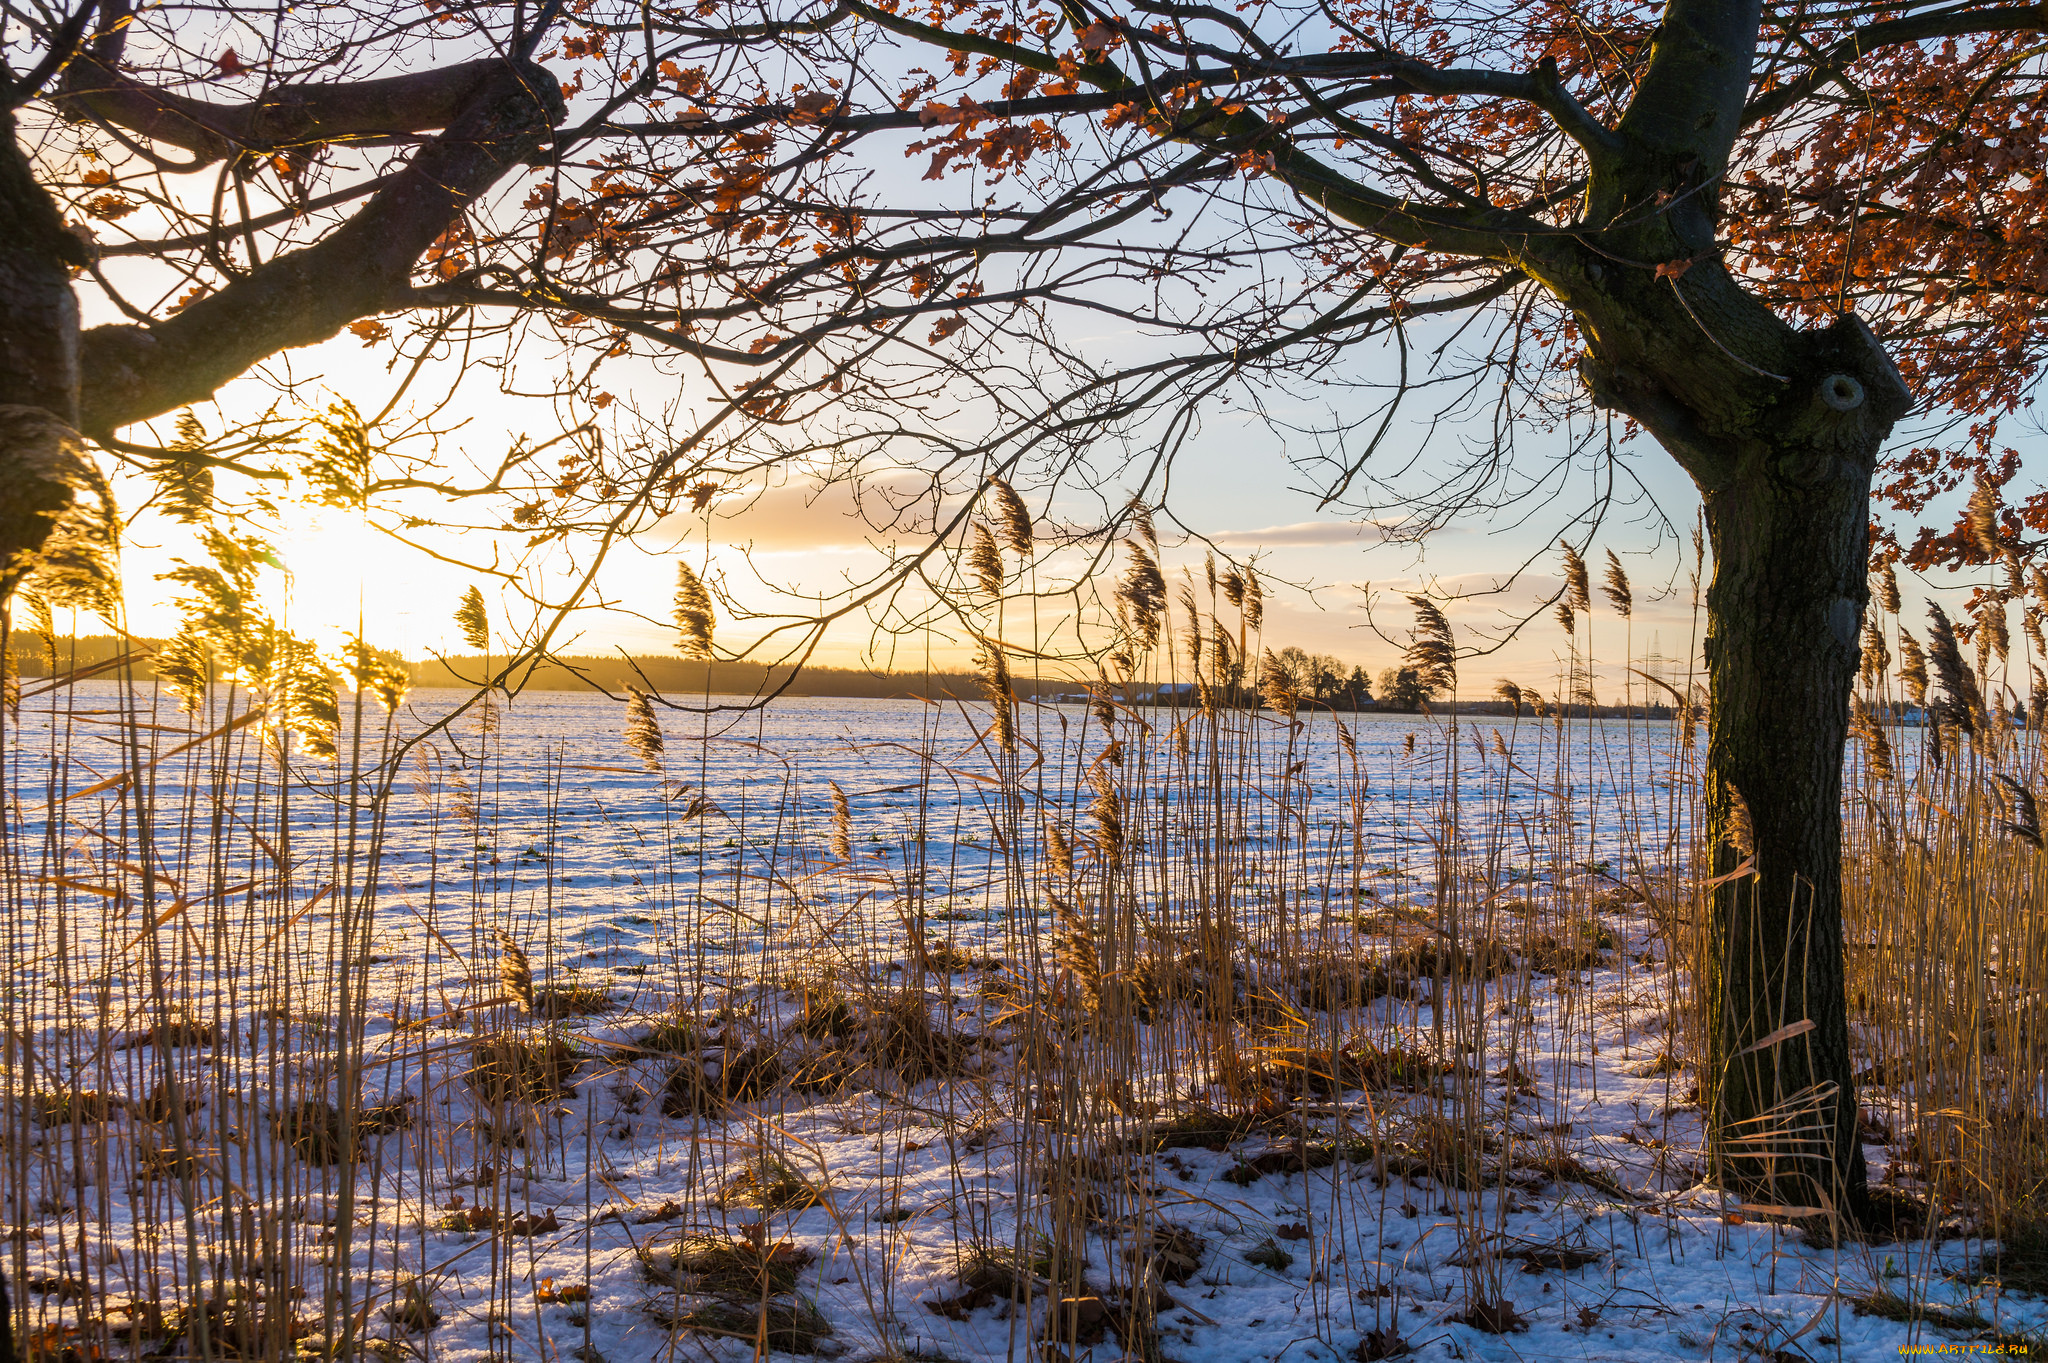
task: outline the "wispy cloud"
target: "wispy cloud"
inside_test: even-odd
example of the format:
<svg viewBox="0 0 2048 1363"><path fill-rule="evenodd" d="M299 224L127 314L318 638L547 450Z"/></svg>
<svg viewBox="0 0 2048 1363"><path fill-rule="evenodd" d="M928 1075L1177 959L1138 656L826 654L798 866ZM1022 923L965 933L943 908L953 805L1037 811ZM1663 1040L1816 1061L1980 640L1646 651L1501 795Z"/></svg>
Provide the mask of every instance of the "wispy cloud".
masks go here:
<svg viewBox="0 0 2048 1363"><path fill-rule="evenodd" d="M1385 542L1393 528L1380 522L1309 521L1254 529L1224 531L1210 537L1219 547L1232 548L1331 547Z"/></svg>

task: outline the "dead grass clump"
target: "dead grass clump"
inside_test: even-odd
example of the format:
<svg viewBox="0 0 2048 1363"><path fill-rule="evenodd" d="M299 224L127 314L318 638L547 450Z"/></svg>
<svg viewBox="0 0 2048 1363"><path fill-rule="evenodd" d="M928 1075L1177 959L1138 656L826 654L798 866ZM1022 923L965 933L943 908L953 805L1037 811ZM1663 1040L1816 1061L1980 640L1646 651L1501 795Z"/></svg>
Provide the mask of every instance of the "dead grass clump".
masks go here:
<svg viewBox="0 0 2048 1363"><path fill-rule="evenodd" d="M1493 1148L1491 1138L1482 1130L1475 1146L1456 1122L1431 1113L1415 1116L1393 1140L1385 1157L1388 1170L1412 1178L1429 1178L1449 1187L1471 1190L1483 1185L1487 1175L1479 1160Z"/></svg>
<svg viewBox="0 0 2048 1363"><path fill-rule="evenodd" d="M686 1054L701 1050L711 1042L704 1024L695 1015L677 1011L662 1016L654 1020L647 1031L635 1038L632 1044L643 1054Z"/></svg>
<svg viewBox="0 0 2048 1363"><path fill-rule="evenodd" d="M770 1093L786 1074L778 1050L765 1040L746 1047L714 1047L680 1057L669 1072L662 1091L661 1110L668 1116L722 1115L731 1102L754 1102Z"/></svg>
<svg viewBox="0 0 2048 1363"><path fill-rule="evenodd" d="M203 1048L214 1046L218 1038L218 1029L213 1023L198 1018L183 1010L173 1010L168 1016L147 1030L137 1034L117 1048L124 1049L154 1046L161 1050L186 1047Z"/></svg>
<svg viewBox="0 0 2048 1363"><path fill-rule="evenodd" d="M1149 1275L1163 1283L1178 1284L1187 1282L1199 1270L1208 1248L1206 1239L1189 1227L1178 1223L1162 1221L1151 1225L1140 1241L1129 1248L1127 1254L1138 1268L1141 1282Z"/></svg>
<svg viewBox="0 0 2048 1363"><path fill-rule="evenodd" d="M1447 1318L1450 1322L1467 1325L1482 1332L1497 1335L1527 1331L1529 1320L1520 1314L1511 1299L1504 1297L1496 1301L1475 1300L1463 1311Z"/></svg>
<svg viewBox="0 0 2048 1363"><path fill-rule="evenodd" d="M1206 1018L1217 1018L1236 1011L1245 996L1245 975L1239 962L1219 960L1216 952L1192 951L1177 955L1155 953L1144 956L1131 973L1131 994L1141 1023L1153 1022L1155 1010L1175 1004L1189 1006Z"/></svg>
<svg viewBox="0 0 2048 1363"><path fill-rule="evenodd" d="M799 1211L817 1204L821 1195L792 1164L775 1152L763 1151L746 1162L741 1171L727 1182L718 1195L718 1204L726 1208L747 1207L765 1211Z"/></svg>
<svg viewBox="0 0 2048 1363"><path fill-rule="evenodd" d="M336 1105L321 1099L304 1100L273 1114L272 1126L279 1138L287 1142L297 1156L306 1163L325 1166L342 1162L352 1151L341 1109ZM359 1110L354 1125L355 1138L391 1132L410 1124L412 1113L409 1097Z"/></svg>
<svg viewBox="0 0 2048 1363"><path fill-rule="evenodd" d="M1596 934L1590 929L1575 938L1546 934L1532 940L1522 954L1531 972L1552 975L1568 974L1601 968L1611 960L1611 948L1600 945L1603 938L1610 943L1614 940L1612 933L1602 929Z"/></svg>
<svg viewBox="0 0 2048 1363"><path fill-rule="evenodd" d="M28 1098L28 1113L30 1121L45 1127L73 1124L90 1125L105 1122L126 1106L125 1100L117 1095L96 1090L36 1092Z"/></svg>
<svg viewBox="0 0 2048 1363"><path fill-rule="evenodd" d="M1353 1353L1354 1363L1377 1363L1406 1356L1412 1352L1411 1347L1394 1327L1368 1329L1361 1338Z"/></svg>
<svg viewBox="0 0 2048 1363"><path fill-rule="evenodd" d="M611 1010L615 1001L606 990L594 986L573 983L545 987L534 992L531 1012L544 1020L557 1021L600 1015Z"/></svg>
<svg viewBox="0 0 2048 1363"><path fill-rule="evenodd" d="M418 1278L411 1278L398 1285L393 1302L384 1311L385 1319L400 1329L412 1334L425 1334L441 1324L442 1316L432 1303L430 1291Z"/></svg>
<svg viewBox="0 0 2048 1363"><path fill-rule="evenodd" d="M1523 1149L1513 1163L1516 1169L1537 1173L1555 1181L1580 1184L1633 1202L1639 1195L1610 1174L1587 1165L1574 1157L1556 1154L1534 1155Z"/></svg>
<svg viewBox="0 0 2048 1363"><path fill-rule="evenodd" d="M1490 980L1512 969L1513 955L1501 942L1489 938L1472 945L1439 939L1418 941L1393 951L1383 967L1400 993L1400 986L1440 978L1461 981L1473 979Z"/></svg>
<svg viewBox="0 0 2048 1363"><path fill-rule="evenodd" d="M852 1005L844 995L829 984L802 992L800 1010L790 1026L797 1034L812 1040L842 1039L850 1036L857 1030L858 1018Z"/></svg>
<svg viewBox="0 0 2048 1363"><path fill-rule="evenodd" d="M471 1064L461 1077L482 1102L494 1106L512 1102L542 1103L571 1092L570 1078L582 1057L561 1039L532 1040L506 1033L493 1033L478 1038L471 1048Z"/></svg>
<svg viewBox="0 0 2048 1363"><path fill-rule="evenodd" d="M739 1340L767 1352L813 1355L819 1352L819 1342L832 1334L832 1327L811 1304L799 1301L736 1302L719 1299L697 1299L657 1296L644 1304L649 1317L676 1333L699 1333Z"/></svg>
<svg viewBox="0 0 2048 1363"><path fill-rule="evenodd" d="M787 1073L786 1082L791 1091L812 1096L828 1096L842 1091L865 1066L865 1059L858 1050L845 1047L830 1046L796 1053L786 1057Z"/></svg>
<svg viewBox="0 0 2048 1363"><path fill-rule="evenodd" d="M1002 969L1002 960L985 954L979 955L963 950L951 940L937 940L925 939L921 952L914 953L912 960L921 957L924 970L941 975L958 975Z"/></svg>
<svg viewBox="0 0 2048 1363"><path fill-rule="evenodd" d="M1244 1255L1245 1260L1253 1265L1266 1268L1277 1273L1285 1272L1294 1263L1294 1255L1279 1245L1274 1237L1268 1236Z"/></svg>
<svg viewBox="0 0 2048 1363"><path fill-rule="evenodd" d="M643 1276L650 1282L686 1294L701 1294L746 1299L787 1294L795 1290L800 1273L815 1261L815 1252L783 1240L769 1246L763 1232L744 1238L709 1228L686 1229L647 1241L638 1248L637 1255Z"/></svg>
<svg viewBox="0 0 2048 1363"><path fill-rule="evenodd" d="M1274 1174L1295 1174L1329 1167L1345 1156L1362 1161L1370 1156L1370 1148L1359 1142L1313 1141L1296 1140L1245 1153L1237 1163L1223 1173L1223 1179L1242 1187L1248 1186L1262 1177Z"/></svg>
<svg viewBox="0 0 2048 1363"><path fill-rule="evenodd" d="M202 1311L208 1343L219 1356L230 1358L269 1359L294 1356L303 1340L310 1346L321 1324L317 1318L297 1318L280 1304L274 1308L260 1294L252 1294L233 1300L209 1298L198 1309L178 1308L158 1314L148 1323L157 1329L154 1356L163 1357L177 1354L176 1344L194 1340Z"/></svg>
<svg viewBox="0 0 2048 1363"><path fill-rule="evenodd" d="M864 1038L873 1062L895 1071L904 1083L911 1084L958 1074L972 1045L965 1037L943 1030L933 1022L927 1001L921 991L909 990L885 998L863 1021Z"/></svg>
<svg viewBox="0 0 2048 1363"><path fill-rule="evenodd" d="M973 1312L1001 1301L1026 1306L1049 1288L1050 1256L1044 1245L1037 1245L1028 1257L1011 1248L976 1245L963 1254L957 1273L960 1290L948 1296L927 1300L924 1305L933 1313L958 1321L965 1321Z"/></svg>
<svg viewBox="0 0 2048 1363"><path fill-rule="evenodd" d="M1308 1094L1325 1097L1356 1090L1423 1089L1434 1079L1450 1071L1450 1067L1425 1051L1394 1043L1384 1047L1368 1039L1355 1038L1332 1050L1291 1039L1258 1047L1263 1082L1293 1097Z"/></svg>
<svg viewBox="0 0 2048 1363"><path fill-rule="evenodd" d="M1303 1008L1326 1012L1362 1007L1394 992L1394 981L1384 966L1356 960L1331 960L1319 963L1303 971L1297 994L1298 1001Z"/></svg>
<svg viewBox="0 0 2048 1363"><path fill-rule="evenodd" d="M1948 1308L1923 1300L1917 1301L1879 1285L1863 1294L1849 1299L1857 1315L1876 1316L1896 1323L1929 1325L1945 1330L1972 1333L1990 1330L1992 1323L1971 1307Z"/></svg>
<svg viewBox="0 0 2048 1363"><path fill-rule="evenodd" d="M1154 1151L1187 1148L1199 1148L1220 1151L1251 1134L1258 1126L1258 1119L1248 1114L1233 1115L1205 1106L1196 1106L1162 1122L1154 1122L1137 1140Z"/></svg>
<svg viewBox="0 0 2048 1363"><path fill-rule="evenodd" d="M2048 1224L2032 1221L2007 1230L1996 1248L1986 1253L1980 1261L1979 1271L1982 1276L1995 1281L2006 1290L2048 1297Z"/></svg>

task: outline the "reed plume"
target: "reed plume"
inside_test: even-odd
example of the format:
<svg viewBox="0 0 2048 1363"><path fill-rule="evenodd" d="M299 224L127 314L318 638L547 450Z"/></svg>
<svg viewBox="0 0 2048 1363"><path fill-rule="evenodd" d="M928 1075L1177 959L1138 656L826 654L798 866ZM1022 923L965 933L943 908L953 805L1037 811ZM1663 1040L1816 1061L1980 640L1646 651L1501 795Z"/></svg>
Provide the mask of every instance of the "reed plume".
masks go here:
<svg viewBox="0 0 2048 1363"><path fill-rule="evenodd" d="M1404 655L1405 664L1415 669L1422 687L1429 691L1454 691L1456 686L1456 651L1451 628L1439 607L1425 596L1411 594L1408 599L1416 614L1414 637Z"/></svg>
<svg viewBox="0 0 2048 1363"><path fill-rule="evenodd" d="M1724 840L1745 860L1753 858L1756 852L1755 829L1750 809L1745 798L1733 782L1724 782L1728 798L1726 821L1723 831Z"/></svg>
<svg viewBox="0 0 2048 1363"><path fill-rule="evenodd" d="M988 638L980 638L975 659L979 679L985 695L992 707L994 729L999 749L1007 754L1017 751L1017 733L1015 711L1016 699L1006 655L1001 645Z"/></svg>
<svg viewBox="0 0 2048 1363"><path fill-rule="evenodd" d="M472 584L466 590L454 614L453 618L466 644L481 653L489 650L489 623L484 599L479 589Z"/></svg>
<svg viewBox="0 0 2048 1363"><path fill-rule="evenodd" d="M1524 700L1523 690L1518 684L1508 679L1498 679L1495 685L1495 695L1497 699L1509 704L1515 717L1519 718Z"/></svg>
<svg viewBox="0 0 2048 1363"><path fill-rule="evenodd" d="M1103 681L1089 688L1089 705L1091 717L1106 733L1111 731L1118 717L1112 697L1112 689L1106 677Z"/></svg>
<svg viewBox="0 0 2048 1363"><path fill-rule="evenodd" d="M1244 580L1234 568L1225 571L1220 580L1225 600L1233 607L1241 607L1244 599Z"/></svg>
<svg viewBox="0 0 2048 1363"><path fill-rule="evenodd" d="M1889 667L1890 657L1884 638L1874 619L1866 618L1863 628L1862 641L1861 674L1865 686L1875 687L1881 683Z"/></svg>
<svg viewBox="0 0 2048 1363"><path fill-rule="evenodd" d="M1973 489L1966 511L1965 521L1970 541L1988 559L1996 559L2001 553L1999 530L2000 500L1997 485L1980 469L1975 475Z"/></svg>
<svg viewBox="0 0 2048 1363"><path fill-rule="evenodd" d="M158 489L161 508L170 518L182 524L196 526L204 523L213 510L215 487L214 470L202 460L210 442L203 426L189 408L179 414L175 426L176 435L169 449L179 454L193 457L167 459L152 469L150 475Z"/></svg>
<svg viewBox="0 0 2048 1363"><path fill-rule="evenodd" d="M1244 577L1243 598L1244 625L1249 631L1258 632L1263 626L1264 593L1261 581L1254 570L1247 569Z"/></svg>
<svg viewBox="0 0 2048 1363"><path fill-rule="evenodd" d="M832 857L841 862L851 862L854 855L851 837L850 801L836 780L829 783L831 793L832 821L829 839L829 847Z"/></svg>
<svg viewBox="0 0 2048 1363"><path fill-rule="evenodd" d="M431 743L421 743L413 749L413 771L412 788L415 798L430 810L436 805L436 789L434 777L434 749Z"/></svg>
<svg viewBox="0 0 2048 1363"><path fill-rule="evenodd" d="M1629 618L1632 612L1632 595L1629 581L1618 558L1610 547L1606 552L1606 567L1602 590L1615 612L1624 619Z"/></svg>
<svg viewBox="0 0 2048 1363"><path fill-rule="evenodd" d="M1057 926L1054 936L1055 958L1059 965L1073 975L1082 988L1084 1000L1091 1011L1100 1006L1102 990L1102 973L1092 931L1086 917L1058 895L1047 895Z"/></svg>
<svg viewBox="0 0 2048 1363"><path fill-rule="evenodd" d="M1984 703L1975 679L1963 663L1951 623L1937 602L1929 602L1930 615L1928 653L1942 690L1942 709L1963 733L1974 733L1984 716Z"/></svg>
<svg viewBox="0 0 2048 1363"><path fill-rule="evenodd" d="M986 526L976 523L973 527L973 543L968 560L969 572L979 589L989 597L999 597L1003 594L1005 572L997 542Z"/></svg>
<svg viewBox="0 0 2048 1363"><path fill-rule="evenodd" d="M2022 617L2022 629L2034 656L2038 658L2048 656L2048 639L2044 639L2042 627L2043 612L2041 607L2030 603L2023 608Z"/></svg>
<svg viewBox="0 0 2048 1363"><path fill-rule="evenodd" d="M1589 612L1591 607L1589 577L1587 567L1580 553L1566 541L1560 539L1560 548L1563 554L1568 601L1574 611L1582 613Z"/></svg>
<svg viewBox="0 0 2048 1363"><path fill-rule="evenodd" d="M1032 553L1034 536L1032 521L1024 502L1009 482L1002 478L991 476L988 485L995 503L995 517L1004 545L1021 557L1027 557Z"/></svg>
<svg viewBox="0 0 2048 1363"><path fill-rule="evenodd" d="M673 617L678 633L678 651L686 658L709 660L712 656L712 643L715 620L711 600L700 579L687 563L678 559Z"/></svg>
<svg viewBox="0 0 2048 1363"><path fill-rule="evenodd" d="M1988 670L1988 656L1995 655L2002 664L2008 659L2010 645L2005 600L2001 595L1986 592L1979 601L1976 610L1976 631L1980 672Z"/></svg>
<svg viewBox="0 0 2048 1363"><path fill-rule="evenodd" d="M1899 676L1915 706L1925 708L1929 681L1926 657L1921 645L1901 627L1899 634L1900 660Z"/></svg>
<svg viewBox="0 0 2048 1363"><path fill-rule="evenodd" d="M1151 509L1134 496L1127 504L1132 524L1139 538L1156 554L1158 550L1159 544Z"/></svg>
<svg viewBox="0 0 2048 1363"><path fill-rule="evenodd" d="M1166 607L1166 589L1164 579L1156 561L1142 545L1134 541L1129 543L1129 563L1116 592L1119 612L1133 637L1145 650L1155 647L1159 638L1161 617Z"/></svg>
<svg viewBox="0 0 2048 1363"><path fill-rule="evenodd" d="M343 647L344 667L358 692L371 694L386 713L393 713L401 705L410 683L409 674L397 663L379 656L359 634L349 634Z"/></svg>
<svg viewBox="0 0 2048 1363"><path fill-rule="evenodd" d="M1262 698L1268 708L1290 720L1294 717L1299 703L1299 694L1290 669L1276 658L1269 648L1263 653L1260 671L1260 685Z"/></svg>
<svg viewBox="0 0 2048 1363"><path fill-rule="evenodd" d="M1566 601L1560 601L1555 608L1555 617L1568 636L1575 635L1575 614L1570 604Z"/></svg>
<svg viewBox="0 0 2048 1363"><path fill-rule="evenodd" d="M1070 880L1074 873L1074 865L1071 845L1058 823L1049 821L1046 826L1046 844L1047 860L1053 875L1062 880Z"/></svg>
<svg viewBox="0 0 2048 1363"><path fill-rule="evenodd" d="M518 1002L522 1010L530 1014L534 1009L535 996L532 970L528 956L515 938L507 931L499 929L493 933L500 949L498 968L499 979L504 990Z"/></svg>
<svg viewBox="0 0 2048 1363"><path fill-rule="evenodd" d="M179 630L156 655L154 662L157 677L178 701L181 712L195 715L203 706L209 682L210 660L205 644L188 626Z"/></svg>
<svg viewBox="0 0 2048 1363"><path fill-rule="evenodd" d="M2000 774L1997 779L2009 794L2010 818L1998 825L2001 830L2039 849L2045 845L2036 798L2028 787L2010 776Z"/></svg>
<svg viewBox="0 0 2048 1363"><path fill-rule="evenodd" d="M481 828L481 810L477 801L475 787L459 769L450 773L449 780L451 795L448 808L451 815L475 835Z"/></svg>
<svg viewBox="0 0 2048 1363"><path fill-rule="evenodd" d="M1888 614L1895 615L1900 614L1902 603L1896 574L1893 564L1888 561L1882 565L1879 573L1878 594L1880 607Z"/></svg>
<svg viewBox="0 0 2048 1363"><path fill-rule="evenodd" d="M1210 642L1212 676L1218 681L1227 684L1234 666L1232 638L1221 622L1212 618L1212 628Z"/></svg>
<svg viewBox="0 0 2048 1363"><path fill-rule="evenodd" d="M1205 553L1205 570L1208 592L1212 599L1217 595L1218 581L1215 558L1213 552ZM2043 596L2048 598L2048 591L2043 591Z"/></svg>
<svg viewBox="0 0 2048 1363"><path fill-rule="evenodd" d="M1120 862L1125 845L1125 833L1119 796L1116 787L1105 768L1098 764L1090 769L1088 780L1095 796L1087 809L1097 824L1096 840L1097 846L1106 864L1113 866Z"/></svg>
<svg viewBox="0 0 2048 1363"><path fill-rule="evenodd" d="M61 481L71 486L72 499L55 517L41 545L29 559L28 580L51 605L92 612L118 631L121 594L118 555L122 522L108 484L96 465L77 452L73 435L71 456L65 460ZM6 589L13 590L17 564L4 564ZM16 407L10 413L34 410Z"/></svg>
<svg viewBox="0 0 2048 1363"><path fill-rule="evenodd" d="M630 687L626 721L622 735L624 746L641 761L646 771L658 773L664 769L665 740L660 726L656 719L649 695L637 687Z"/></svg>
<svg viewBox="0 0 2048 1363"><path fill-rule="evenodd" d="M1871 775L1880 780L1894 780L1895 770L1893 751L1883 726L1878 723L1861 697L1852 697L1850 734L1862 741L1865 751L1866 765Z"/></svg>
<svg viewBox="0 0 2048 1363"><path fill-rule="evenodd" d="M1191 673L1199 673L1203 657L1204 639L1197 600L1196 600L1191 580L1183 583L1180 595L1180 602L1187 619L1184 637L1184 644Z"/></svg>
<svg viewBox="0 0 2048 1363"><path fill-rule="evenodd" d="M286 734L298 735L303 751L320 760L333 760L336 755L334 737L339 725L339 710L335 690L337 678L330 668L320 660L312 644L288 635L280 635L272 651L269 673L270 711L268 730L281 751Z"/></svg>

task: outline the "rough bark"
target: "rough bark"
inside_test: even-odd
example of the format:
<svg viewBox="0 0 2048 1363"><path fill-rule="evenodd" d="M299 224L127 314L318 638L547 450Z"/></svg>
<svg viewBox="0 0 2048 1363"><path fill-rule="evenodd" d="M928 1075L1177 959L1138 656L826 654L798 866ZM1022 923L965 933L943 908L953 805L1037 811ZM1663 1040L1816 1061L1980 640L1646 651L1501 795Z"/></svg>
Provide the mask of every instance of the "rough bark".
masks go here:
<svg viewBox="0 0 2048 1363"><path fill-rule="evenodd" d="M78 481L89 471L77 449L79 378L78 315L70 284L70 269L83 261L82 243L67 231L53 203L37 183L16 139L12 117L0 110L0 603L14 590L72 501Z"/></svg>
<svg viewBox="0 0 2048 1363"><path fill-rule="evenodd" d="M1785 334L1768 352L1790 372L1728 383L1715 402L1699 402L1716 362L1678 356L1668 344L1633 347L1623 363L1595 358L1586 367L1597 396L1643 421L1694 474L1703 496L1714 555L1706 649L1711 695L1707 759L1707 805L1715 874L1730 877L1711 894L1709 952L1697 984L1708 1013L1709 1053L1701 1061L1715 1160L1722 1183L1756 1202L1859 1211L1866 1197L1847 1024L1841 912L1841 772L1867 587L1869 493L1878 447L1910 403L1906 388L1867 329L1852 316L1823 331Z"/></svg>

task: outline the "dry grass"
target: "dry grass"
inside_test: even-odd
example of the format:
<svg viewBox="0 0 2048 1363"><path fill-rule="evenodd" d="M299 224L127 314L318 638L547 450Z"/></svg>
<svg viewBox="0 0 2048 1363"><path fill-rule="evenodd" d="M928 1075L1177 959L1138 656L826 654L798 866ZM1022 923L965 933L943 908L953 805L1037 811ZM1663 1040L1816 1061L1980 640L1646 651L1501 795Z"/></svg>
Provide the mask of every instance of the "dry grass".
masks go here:
<svg viewBox="0 0 2048 1363"><path fill-rule="evenodd" d="M1690 981L1705 948L1695 883L1698 749L1674 740L1622 788L1596 785L1649 750L1588 720L1503 718L1497 747L1436 716L1375 757L1291 692L1259 711L1233 668L1258 642L1213 613L1199 622L1204 705L1169 715L1101 700L1064 738L1024 705L998 656L984 662L1006 717L968 759L928 742L925 785L883 819L850 778L836 800L790 785L748 810L717 809L676 784L700 753L636 704L634 751L666 793L646 826L592 813L575 827L645 849L627 919L653 945L629 975L539 906L510 922L493 857L540 883L572 805L559 764L539 773L539 810L497 807L500 712L486 709L423 763L419 790L377 780L400 758L376 716L364 717L353 775L283 775L247 725L130 784L191 805L175 846L122 846L121 790L91 814L90 865L10 824L12 969L31 983L6 1004L8 1092L0 1189L20 1321L84 1359L143 1344L238 1358L408 1348L457 1319L445 1286L420 1276L461 1242L498 1267L465 1308L561 1333L588 1302L529 1278L534 1254L617 1221L635 1229L648 1319L726 1356L830 1349L820 1248L860 1235L883 1270L944 1223L962 1246L957 1276L919 1314L1010 1319L1021 1349L1115 1347L1146 1361L1170 1355L1169 1302L1231 1268L1299 1280L1333 1320L1331 1272L1358 1308L1340 1345L1361 1360L1397 1357L1423 1329L1359 1266L1333 1268L1331 1219L1429 1217L1455 1245L1458 1296L1430 1310L1492 1334L1519 1330L1513 1275L1576 1273L1599 1257L1569 1234L1580 1204L1629 1205L1712 1172L1696 1142L1702 1039ZM1868 1138L1886 1143L1905 1230L1936 1224L2000 1239L1981 1265L2009 1291L2048 1291L2048 1123L2037 1081L2048 1059L2048 855L2011 832L2044 757L2036 731L1988 728L1928 759L1922 730L1893 729L1883 768L1856 772L1846 834L1848 963ZM875 1169L942 1155L957 1188L1002 1168L1005 1211L886 1188L862 1205L794 1131L803 1120L843 1123ZM1302 1221L1214 1241L1169 1196L1210 1176L1246 1187L1335 1190ZM1624 1045L1614 1068L1661 1089L1610 1163L1558 1116L1590 1096L1593 1045ZM396 800L429 826L419 846L458 870L424 903L380 902L363 881ZM580 1205L523 1205L527 1187L570 1188L608 1145L688 1152L660 1197L627 1208L592 1175ZM167 1227L161 1242L114 1247L111 1224L82 1210L115 1187ZM334 852L310 869L278 850L316 793ZM126 1277L110 1302L91 1276L30 1258L83 1240ZM1499 1223L1516 1197L1557 1206L1555 1236L1515 1239ZM13 761L14 796L78 763L60 724L40 769ZM945 897L902 866L902 850L948 844ZM85 920L133 953L82 965L71 936ZM188 1255L268 1294L231 1301L184 1270ZM1862 1305L1967 1332L1906 1290ZM1126 596L1153 629L1161 594L1147 575ZM187 878L176 914L139 867ZM197 723L210 732L246 713L223 694ZM394 923L417 935L411 957L384 960ZM1889 679L1870 677L1863 713L1883 715ZM1590 662L1574 653L1559 695L1585 685ZM733 877L681 877L729 851ZM1516 769L1541 798L1518 805L1505 792ZM986 804L942 800L968 774ZM1452 664L1431 625L1425 664ZM1587 827L1621 827L1597 855ZM899 1308L865 1279L877 1317Z"/></svg>

